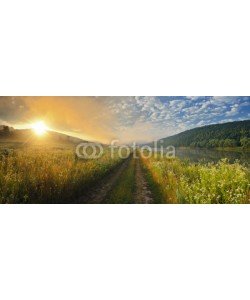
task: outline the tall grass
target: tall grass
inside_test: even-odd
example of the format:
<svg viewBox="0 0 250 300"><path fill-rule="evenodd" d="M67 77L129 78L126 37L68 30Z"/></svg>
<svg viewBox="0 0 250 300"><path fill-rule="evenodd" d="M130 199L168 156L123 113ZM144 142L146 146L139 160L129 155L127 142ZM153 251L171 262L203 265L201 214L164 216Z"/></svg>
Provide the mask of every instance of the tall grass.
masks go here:
<svg viewBox="0 0 250 300"><path fill-rule="evenodd" d="M228 203L232 204L245 203L250 203L250 194L249 190L250 186L250 180L249 169L238 163L229 164L227 160L222 160L217 163L209 163L205 164L195 163L191 163L187 161L182 161L178 159L167 159L153 158L143 160L154 185L162 196L165 203L218 203Z"/></svg>
<svg viewBox="0 0 250 300"><path fill-rule="evenodd" d="M104 156L97 160L82 160L76 161L73 150L53 150L47 149L38 150L26 148L27 149L17 150L9 156L0 158L0 203L69 203L77 198L99 179L106 174L122 160L116 155L112 160L107 149Z"/></svg>

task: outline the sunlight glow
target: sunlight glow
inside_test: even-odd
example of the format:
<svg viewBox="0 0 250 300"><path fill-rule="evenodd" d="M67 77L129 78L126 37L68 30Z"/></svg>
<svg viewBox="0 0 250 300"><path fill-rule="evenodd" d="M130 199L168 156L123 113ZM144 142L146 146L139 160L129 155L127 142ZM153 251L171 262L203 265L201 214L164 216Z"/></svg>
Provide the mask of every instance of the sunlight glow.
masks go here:
<svg viewBox="0 0 250 300"><path fill-rule="evenodd" d="M48 128L44 122L43 121L39 121L35 123L32 126L32 128L36 135L41 136L45 134L48 130Z"/></svg>

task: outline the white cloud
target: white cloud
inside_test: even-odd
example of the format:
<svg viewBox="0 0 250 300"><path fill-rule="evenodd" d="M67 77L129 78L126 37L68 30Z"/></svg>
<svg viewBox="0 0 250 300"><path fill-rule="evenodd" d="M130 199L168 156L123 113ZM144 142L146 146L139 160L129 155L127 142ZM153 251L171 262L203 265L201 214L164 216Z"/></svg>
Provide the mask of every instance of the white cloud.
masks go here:
<svg viewBox="0 0 250 300"><path fill-rule="evenodd" d="M158 136L165 137L193 127L214 123L218 123L221 119L221 117L231 117L237 115L239 112L241 105L245 105L249 98L241 100L237 97L201 97L195 96L193 97L166 97L166 99L163 103L158 97L122 97L122 101L115 99L110 99L110 103L111 107L115 108L115 112L120 116L118 117L120 124L124 130L128 132L130 136L133 130L138 133L139 139L146 139L147 135L152 136Z"/></svg>
<svg viewBox="0 0 250 300"><path fill-rule="evenodd" d="M93 107L98 107L90 113L82 112L79 108L85 107L81 101L91 103L91 97L81 97L81 99L72 99L72 112L77 110L77 115L81 120L92 115L91 128L97 123L101 134L108 133L107 138L111 136L119 139L123 142L129 142L133 140L147 141L152 139L169 136L194 127L214 123L216 123L235 118L250 117L247 112L242 116L241 109L246 111L249 106L249 97L200 97L196 96L186 97L168 97L162 98L150 96L142 97L92 97ZM5 121L9 121L6 116L12 116L20 117L20 107L13 110L9 103L3 100L0 103L4 108ZM87 131L93 132L86 126L84 119L80 126ZM3 114L0 108L0 116L3 120ZM65 125L64 117L61 123ZM98 129L94 128L94 135ZM67 104L66 98L63 102ZM77 118L72 117L73 121Z"/></svg>

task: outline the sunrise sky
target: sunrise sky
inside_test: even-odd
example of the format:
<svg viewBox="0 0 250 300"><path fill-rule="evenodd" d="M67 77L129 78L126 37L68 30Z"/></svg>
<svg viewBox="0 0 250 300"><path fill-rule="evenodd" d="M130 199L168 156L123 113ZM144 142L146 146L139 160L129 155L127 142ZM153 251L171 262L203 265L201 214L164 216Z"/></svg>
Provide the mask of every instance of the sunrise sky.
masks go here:
<svg viewBox="0 0 250 300"><path fill-rule="evenodd" d="M118 139L121 143L125 143L134 141L141 142L150 141L175 134L188 129L209 124L228 122L236 120L244 120L250 118L250 97L147 97L140 97L0 97L0 125L5 124L19 128L30 128L34 122L41 121L45 122L50 129L80 137L89 140L95 140L103 142L108 142L113 139Z"/></svg>

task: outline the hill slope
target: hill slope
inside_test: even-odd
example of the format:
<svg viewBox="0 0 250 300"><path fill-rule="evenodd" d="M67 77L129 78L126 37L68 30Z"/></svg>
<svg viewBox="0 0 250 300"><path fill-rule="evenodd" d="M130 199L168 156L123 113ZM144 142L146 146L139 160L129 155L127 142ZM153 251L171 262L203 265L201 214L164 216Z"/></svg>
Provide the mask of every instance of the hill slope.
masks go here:
<svg viewBox="0 0 250 300"><path fill-rule="evenodd" d="M192 129L167 138L161 139L163 141L163 145L166 146L172 145L176 147L199 147L203 148L224 147L235 147L240 146L246 148L250 148L250 119L245 121L239 121L221 124L210 125L202 127Z"/></svg>
<svg viewBox="0 0 250 300"><path fill-rule="evenodd" d="M0 143L14 143L30 145L42 145L55 144L53 145L59 144L72 145L84 142L83 140L70 136L56 132L52 131L48 131L44 136L38 136L30 129L15 129L11 127L1 125L0 128Z"/></svg>

